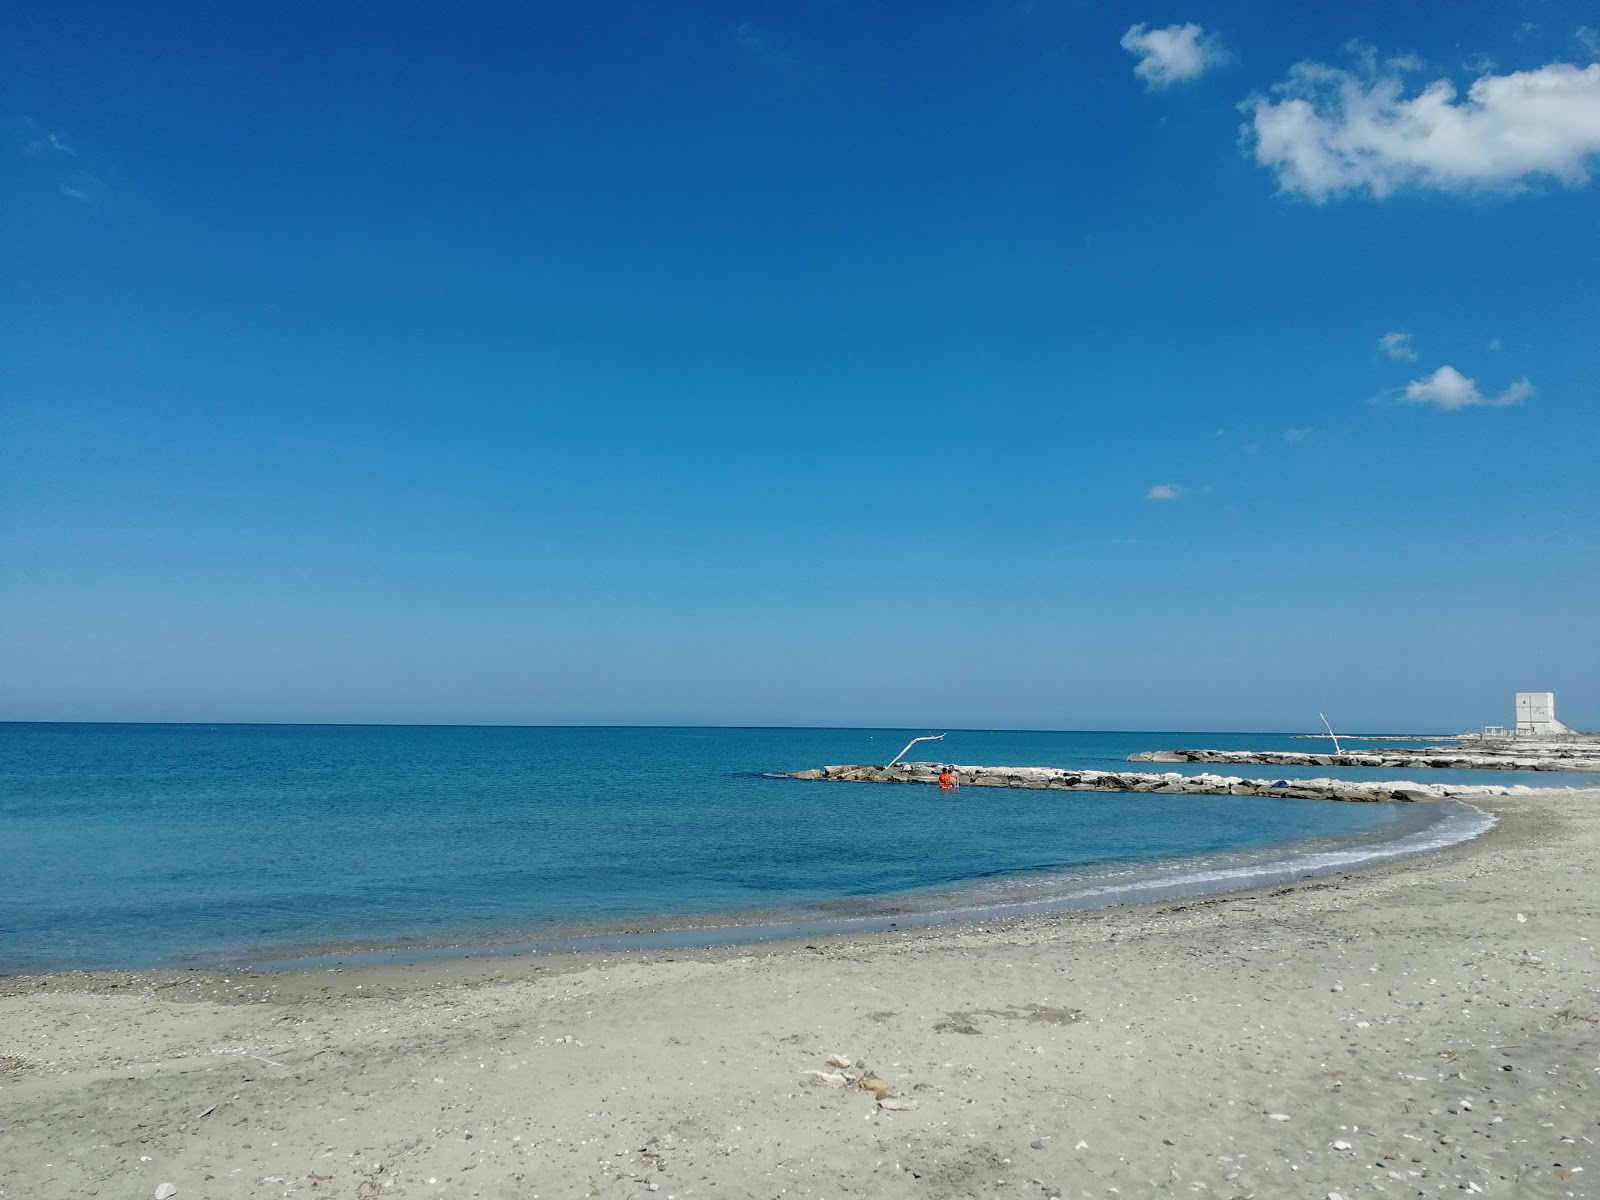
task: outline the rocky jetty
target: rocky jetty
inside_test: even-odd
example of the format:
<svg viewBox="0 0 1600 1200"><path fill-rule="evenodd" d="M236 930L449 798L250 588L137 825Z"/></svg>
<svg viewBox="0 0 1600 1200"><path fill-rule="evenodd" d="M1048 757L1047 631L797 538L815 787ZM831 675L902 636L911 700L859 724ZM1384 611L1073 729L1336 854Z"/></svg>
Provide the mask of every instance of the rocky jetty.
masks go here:
<svg viewBox="0 0 1600 1200"><path fill-rule="evenodd" d="M998 767L962 765L955 768L962 786L1207 795L1251 795L1358 802L1424 802L1459 797L1502 795L1533 790L1526 787L1429 785L1406 781L1382 782L1355 782L1325 778L1275 781L1209 774L1185 775L1174 773L1117 772L1036 767ZM942 767L939 763L899 763L892 766L840 765L788 773L776 773L771 777L846 782L936 784Z"/></svg>
<svg viewBox="0 0 1600 1200"><path fill-rule="evenodd" d="M1331 753L1288 751L1242 751L1198 749L1148 751L1130 755L1127 761L1134 762L1287 766L1359 767L1394 769L1424 769L1428 768L1600 772L1600 742L1587 742L1520 747L1510 744L1464 750L1460 745Z"/></svg>

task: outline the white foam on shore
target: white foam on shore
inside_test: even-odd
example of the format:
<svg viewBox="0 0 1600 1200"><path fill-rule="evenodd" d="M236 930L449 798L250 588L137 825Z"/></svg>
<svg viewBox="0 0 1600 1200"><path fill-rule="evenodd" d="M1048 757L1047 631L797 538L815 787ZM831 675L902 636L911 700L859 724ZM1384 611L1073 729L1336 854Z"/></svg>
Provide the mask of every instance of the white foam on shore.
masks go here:
<svg viewBox="0 0 1600 1200"><path fill-rule="evenodd" d="M1251 887L1260 882L1283 876L1320 875L1419 855L1472 840L1492 828L1498 818L1471 805L1456 800L1457 809L1426 828L1383 843L1349 849L1307 852L1259 863L1136 879L1076 890L1061 900L1119 895L1151 890L1188 892L1220 890L1216 885L1227 885L1226 890Z"/></svg>

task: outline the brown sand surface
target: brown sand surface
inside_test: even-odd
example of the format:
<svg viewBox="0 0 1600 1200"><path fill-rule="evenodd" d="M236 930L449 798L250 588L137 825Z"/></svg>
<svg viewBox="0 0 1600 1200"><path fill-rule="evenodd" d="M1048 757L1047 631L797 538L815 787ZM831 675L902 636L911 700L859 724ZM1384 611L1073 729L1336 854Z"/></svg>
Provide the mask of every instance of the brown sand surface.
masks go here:
<svg viewBox="0 0 1600 1200"><path fill-rule="evenodd" d="M1478 842L1405 863L1226 897L734 951L522 957L274 975L175 971L0 979L0 1195L6 1199L248 1197L1130 1197L1585 1196L1600 1194L1600 791L1488 799L1502 823ZM863 1065L890 1095L805 1073L856 1076Z"/></svg>

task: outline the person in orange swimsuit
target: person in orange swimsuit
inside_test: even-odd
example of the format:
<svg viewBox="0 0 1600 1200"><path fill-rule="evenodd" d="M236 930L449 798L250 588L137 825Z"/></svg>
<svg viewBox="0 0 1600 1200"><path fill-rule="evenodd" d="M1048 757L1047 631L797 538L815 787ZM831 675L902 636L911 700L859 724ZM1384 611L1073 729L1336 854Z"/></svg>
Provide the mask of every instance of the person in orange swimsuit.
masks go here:
<svg viewBox="0 0 1600 1200"><path fill-rule="evenodd" d="M954 790L960 785L953 772L953 768L949 766L943 766L938 777L940 790Z"/></svg>

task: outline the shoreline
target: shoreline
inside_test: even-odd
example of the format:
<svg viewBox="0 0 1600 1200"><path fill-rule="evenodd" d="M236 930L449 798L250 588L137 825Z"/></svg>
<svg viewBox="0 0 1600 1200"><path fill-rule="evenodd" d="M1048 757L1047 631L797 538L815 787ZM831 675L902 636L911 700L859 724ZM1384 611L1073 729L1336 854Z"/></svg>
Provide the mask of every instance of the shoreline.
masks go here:
<svg viewBox="0 0 1600 1200"><path fill-rule="evenodd" d="M1344 872L1378 863L1433 853L1452 844L1482 836L1493 823L1470 799L1430 799L1408 808L1416 819L1410 825L1376 832L1334 834L1239 849L1080 866L1060 866L972 877L910 890L811 901L791 906L628 918L596 923L562 923L379 938L354 938L315 942L284 942L189 953L174 961L131 966L77 967L0 973L0 982L72 975L245 972L266 974L386 965L398 966L456 959L613 953L630 950L676 951L782 945L786 941L990 922L1017 917L1168 901Z"/></svg>
<svg viewBox="0 0 1600 1200"><path fill-rule="evenodd" d="M1586 1196L1593 1190L1600 1055L1600 898L1600 791L1485 798L1500 822L1484 836L1423 856L1280 888L1249 888L1215 897L756 947L487 959L201 980L186 972L1 979L0 1157L7 1197L147 1196L170 1181L178 1198L303 1195L693 1197L863 1194L912 1197L1021 1196L1432 1194L1441 1188L1499 1196ZM886 1108L860 1089L823 1080L831 1053L862 1061L893 1090Z"/></svg>
<svg viewBox="0 0 1600 1200"><path fill-rule="evenodd" d="M1262 881L1170 892L1157 886L1137 886L1138 896L1089 904L1061 904L1075 895L1032 901L1000 901L989 906L956 904L925 911L902 906L881 914L820 916L814 923L776 919L785 909L650 921L647 929L627 928L641 922L559 927L547 938L480 942L443 937L437 946L353 941L328 950L318 943L288 949L314 952L282 958L246 957L189 965L65 969L0 975L0 998L31 994L42 985L74 991L112 992L146 984L160 990L210 982L217 976L293 985L329 975L382 977L414 975L416 987L432 986L431 975L499 977L512 968L540 971L566 966L581 970L602 962L711 961L795 953L809 942L868 949L902 943L907 938L1024 928L1122 914L1159 914L1191 900L1198 906L1232 902L1267 888L1285 895L1298 889L1276 867L1291 860L1272 859ZM1432 827L1376 843L1375 852L1359 862L1303 872L1289 864L1291 880L1348 882L1412 869L1418 864L1491 849L1501 823L1489 796L1449 801L1490 818L1484 828L1440 846L1383 854L1381 849ZM886 906L918 898L971 897L972 890L951 889L925 893L898 893L872 899ZM627 938L711 934L703 943L626 945ZM770 929L793 931L744 941L740 935ZM1187 866L1193 858L1129 866ZM597 945L564 948L568 943L593 941ZM1532 792L1506 798L1516 800L1545 794ZM372 956L385 961L347 961ZM881 928L888 921L905 927Z"/></svg>

